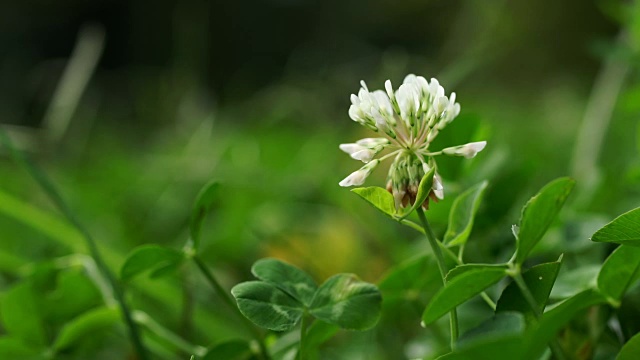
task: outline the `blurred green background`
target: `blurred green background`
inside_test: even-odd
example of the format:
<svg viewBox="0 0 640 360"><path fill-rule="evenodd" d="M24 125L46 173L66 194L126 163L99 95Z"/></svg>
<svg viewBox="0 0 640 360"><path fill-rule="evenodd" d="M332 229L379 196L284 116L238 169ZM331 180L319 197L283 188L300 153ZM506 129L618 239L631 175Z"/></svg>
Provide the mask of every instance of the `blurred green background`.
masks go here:
<svg viewBox="0 0 640 360"><path fill-rule="evenodd" d="M488 140L487 148L474 159L439 159L447 197L428 212L438 235L445 230L448 210L457 193L486 178L490 184L469 243L467 262L507 261L514 245L510 230L526 200L551 179L569 174L579 183L559 226L538 249L538 261L555 259L562 252L569 255L566 268L599 263L610 249L587 241L592 232L613 217L636 206L640 198L637 118L640 107L638 6L631 2L605 1L421 1L255 0L233 1L32 1L0 3L0 122L20 147L51 175L78 216L102 246L109 266L117 272L131 248L152 243L181 248L186 240L188 216L197 191L212 178L221 181L223 191L203 229L203 256L227 287L250 278L249 267L258 258L272 256L295 263L320 281L337 272L351 272L376 283L391 266L427 250L426 243L415 233L388 220L337 183L360 165L338 149L338 144L373 135L348 118L349 97L364 79L372 90L382 88L386 78L398 85L407 73L437 78L448 92L456 91L462 114L436 141L443 147L476 140ZM55 260L86 251L80 240L32 213L61 219L37 184L3 152L0 166L0 290L6 290L23 279L41 274L40 300L59 310L45 310L46 337L52 340L66 321L101 302L91 282L79 291L83 271L57 268ZM194 269L186 268L168 278L134 280L127 295L135 306L192 342L205 346L230 338L248 335ZM342 334L327 347L328 358L399 358L393 355L422 356L430 351L423 340L433 336L414 321L422 310L418 305L403 316L386 313L382 324L398 331ZM64 353L68 357L117 358L129 349L123 329L109 329L103 339L92 338ZM366 184L384 186L386 167L380 166ZM69 299L80 301L64 313L56 304L68 304ZM462 330L480 321L470 314ZM369 355L363 355L361 344L368 344Z"/></svg>

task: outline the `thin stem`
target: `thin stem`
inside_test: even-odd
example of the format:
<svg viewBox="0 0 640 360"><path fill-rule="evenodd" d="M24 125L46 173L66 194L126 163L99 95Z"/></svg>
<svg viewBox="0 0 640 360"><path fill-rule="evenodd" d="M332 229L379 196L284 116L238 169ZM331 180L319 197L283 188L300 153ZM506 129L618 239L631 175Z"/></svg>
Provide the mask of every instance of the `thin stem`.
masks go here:
<svg viewBox="0 0 640 360"><path fill-rule="evenodd" d="M519 288L525 299L531 308L535 318L539 321L542 315L542 311L539 308L537 302L534 297L527 285L522 276L519 268L513 268L510 274ZM555 338L549 344L553 354L556 359L563 360L565 359L564 352L559 344Z"/></svg>
<svg viewBox="0 0 640 360"><path fill-rule="evenodd" d="M264 343L262 333L245 317L240 312L234 301L217 280L213 274L203 261L198 255L193 255L192 258L204 276L212 286L216 292L230 308L234 309L236 313L242 321L245 326L254 336L260 347L261 353L261 358L268 359L269 357L266 346Z"/></svg>
<svg viewBox="0 0 640 360"><path fill-rule="evenodd" d="M461 258L460 258L450 249L445 245L438 241L437 243L445 254L454 261L458 265L463 265L464 263ZM426 231L421 227L417 224L407 219L403 219L399 222L410 227L425 235L426 235ZM497 306L495 302L489 297L487 293L483 291L480 295L485 302L491 307L491 309L495 311Z"/></svg>
<svg viewBox="0 0 640 360"><path fill-rule="evenodd" d="M436 259L439 269L443 286L447 283L445 279L447 270L444 258L438 241L425 215L424 211L421 207L417 207L417 212L423 226L425 233ZM457 316L456 308L453 308L450 313L451 346L452 350L454 346L459 334Z"/></svg>
<svg viewBox="0 0 640 360"><path fill-rule="evenodd" d="M517 285L520 289L525 299L531 308L536 319L540 319L542 314L535 299L533 295L530 291L527 285L519 271L518 271L514 273L513 272L512 276Z"/></svg>
<svg viewBox="0 0 640 360"><path fill-rule="evenodd" d="M301 360L306 360L307 343L306 338L307 340L307 330L309 323L308 321L309 317L306 313L302 315L300 330L299 353L298 359Z"/></svg>
<svg viewBox="0 0 640 360"><path fill-rule="evenodd" d="M571 175L576 178L583 188L577 201L583 203L590 200L598 184L598 161L602 146L615 108L616 102L631 68L631 62L622 60L612 52L605 60L594 82L581 125L576 137L571 164ZM628 30L623 28L617 36L616 45L622 48L628 48Z"/></svg>
<svg viewBox="0 0 640 360"><path fill-rule="evenodd" d="M102 257L95 241L87 229L82 225L73 212L68 206L55 186L45 173L37 167L21 152L17 150L3 128L0 126L0 140L9 151L12 158L19 164L24 167L31 176L44 191L57 208L66 218L82 235L88 248L90 253L98 267L113 289L114 294L121 310L126 324L128 328L131 341L138 355L140 360L145 360L149 358L140 336L139 330L132 317L131 312L124 298L124 292L117 281L115 277L106 265Z"/></svg>
<svg viewBox="0 0 640 360"><path fill-rule="evenodd" d="M146 313L138 310L133 310L133 319L139 324L145 327L158 336L170 343L176 348L190 354L195 354L201 357L206 354L207 348L202 346L192 344L188 342L181 337L166 328L157 322Z"/></svg>

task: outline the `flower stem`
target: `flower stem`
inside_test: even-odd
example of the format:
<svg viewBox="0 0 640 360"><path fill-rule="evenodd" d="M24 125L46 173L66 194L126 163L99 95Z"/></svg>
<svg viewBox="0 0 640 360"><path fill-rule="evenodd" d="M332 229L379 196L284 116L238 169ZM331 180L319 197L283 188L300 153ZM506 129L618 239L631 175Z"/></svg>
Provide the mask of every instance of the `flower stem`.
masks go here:
<svg viewBox="0 0 640 360"><path fill-rule="evenodd" d="M305 312L302 317L301 321L300 332L299 351L298 356L298 360L306 360L307 356L306 357L307 345L306 341L307 337L307 329L309 324L308 320L309 318Z"/></svg>
<svg viewBox="0 0 640 360"><path fill-rule="evenodd" d="M443 286L446 284L445 278L448 271L445 262L438 240L437 240L422 208L417 206L417 212L423 226L425 233L436 259L439 269ZM453 348L458 337L458 325L456 308L453 308L450 313L451 348Z"/></svg>
<svg viewBox="0 0 640 360"><path fill-rule="evenodd" d="M450 249L445 245L438 241L438 244L444 253L452 259L458 265L463 265L464 263L461 258L460 258ZM427 233L423 228L413 222L406 219L401 219L400 223L408 226L416 230L421 233L426 235ZM485 302L491 307L491 309L495 311L497 306L495 302L489 297L487 293L483 291L480 295Z"/></svg>
<svg viewBox="0 0 640 360"><path fill-rule="evenodd" d="M251 331L259 345L261 350L260 359L268 359L269 357L265 343L264 343L262 334L248 319L241 314L235 302L218 281L210 270L199 256L194 254L192 258L204 276L217 293L230 308L234 309L236 314L242 319L242 322L249 331Z"/></svg>
<svg viewBox="0 0 640 360"><path fill-rule="evenodd" d="M9 151L12 158L20 165L24 167L29 174L38 184L71 225L75 227L83 237L91 255L94 260L97 267L106 279L113 290L116 299L122 312L125 323L129 331L129 336L131 341L140 360L145 360L149 358L145 347L142 342L139 330L132 317L131 312L125 300L124 291L104 261L96 243L86 227L80 222L74 213L64 200L62 196L53 183L44 172L32 163L28 157L17 149L3 128L0 126L0 140Z"/></svg>
<svg viewBox="0 0 640 360"><path fill-rule="evenodd" d="M520 271L519 267L514 267L510 272L511 277L512 277L519 288L525 299L531 308L534 315L535 319L539 321L542 316L542 313L538 306L537 302L534 297L523 278ZM549 344L552 352L555 358L559 360L565 360L564 352L559 344L555 338Z"/></svg>

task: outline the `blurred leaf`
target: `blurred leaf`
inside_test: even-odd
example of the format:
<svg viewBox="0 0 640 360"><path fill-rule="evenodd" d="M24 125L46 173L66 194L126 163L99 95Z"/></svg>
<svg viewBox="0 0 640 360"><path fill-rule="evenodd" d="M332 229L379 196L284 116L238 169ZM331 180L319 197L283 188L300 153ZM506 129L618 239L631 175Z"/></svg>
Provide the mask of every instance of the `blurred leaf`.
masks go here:
<svg viewBox="0 0 640 360"><path fill-rule="evenodd" d="M57 351L60 351L70 347L75 344L81 341L87 336L95 336L95 333L107 328L112 327L120 323L121 319L120 314L117 308L107 307L100 307L89 311L77 317L65 325L60 331L52 347Z"/></svg>
<svg viewBox="0 0 640 360"><path fill-rule="evenodd" d="M307 348L305 352L308 356L310 350L316 349L322 344L330 339L337 333L340 328L338 325L328 323L321 320L315 320L309 327L306 334L306 340Z"/></svg>
<svg viewBox="0 0 640 360"><path fill-rule="evenodd" d="M232 288L231 292L237 301L238 307L242 314L257 325L270 330L279 331L287 331L292 329L300 319L304 311L304 305L272 284L260 281L251 281L238 284Z"/></svg>
<svg viewBox="0 0 640 360"><path fill-rule="evenodd" d="M184 260L184 254L177 250L158 245L144 245L135 249L129 254L122 267L120 272L120 276L123 281L127 281L140 274L149 270L153 270L156 276L167 267L171 268L176 267Z"/></svg>
<svg viewBox="0 0 640 360"><path fill-rule="evenodd" d="M604 263L598 275L597 282L598 289L608 300L614 306L618 307L624 294L629 287L636 276L640 267L640 248L621 245L611 253Z"/></svg>
<svg viewBox="0 0 640 360"><path fill-rule="evenodd" d="M560 269L562 258L556 262L541 264L535 266L523 272L522 276L537 303L539 312L542 313L546 306L552 289ZM513 280L504 290L497 303L496 313L508 311L516 311L524 314L528 324L533 322L535 318L534 313L516 283Z"/></svg>
<svg viewBox="0 0 640 360"><path fill-rule="evenodd" d="M84 249L84 243L82 236L76 229L65 221L58 217L47 213L8 194L0 191L0 212L19 221L58 242L75 250Z"/></svg>
<svg viewBox="0 0 640 360"><path fill-rule="evenodd" d="M615 360L637 360L638 356L640 353L640 333L635 335L625 343L621 350Z"/></svg>
<svg viewBox="0 0 640 360"><path fill-rule="evenodd" d="M606 302L603 296L593 289L589 289L569 298L550 310L544 313L540 321L529 329L526 334L527 344L526 359L538 359L547 346L550 340L554 338L559 330L563 327L581 311L591 306Z"/></svg>
<svg viewBox="0 0 640 360"><path fill-rule="evenodd" d="M640 246L640 208L637 208L621 215L597 231L593 236L591 240L595 242L611 242L634 246Z"/></svg>
<svg viewBox="0 0 640 360"><path fill-rule="evenodd" d="M231 360L247 360L252 358L253 354L249 343L244 340L230 340L215 345L210 349L202 359L203 360L216 360L220 359Z"/></svg>
<svg viewBox="0 0 640 360"><path fill-rule="evenodd" d="M542 237L559 212L573 188L575 184L575 180L568 178L560 178L551 182L542 188L539 193L529 200L529 202L524 206L521 217L517 239L517 243L516 262L521 264L527 257L529 253Z"/></svg>
<svg viewBox="0 0 640 360"><path fill-rule="evenodd" d="M428 284L433 285L433 292L441 282L436 262L430 254L424 254L404 261L390 269L378 284L379 289L383 292L385 303L392 299L400 297L406 299L417 298L426 288Z"/></svg>
<svg viewBox="0 0 640 360"><path fill-rule="evenodd" d="M508 359L522 359L524 353L523 340L521 336L516 336L511 334L507 335L500 334L502 336L489 337L485 340L476 342L460 349L456 349L451 353L438 357L437 360L485 360Z"/></svg>
<svg viewBox="0 0 640 360"><path fill-rule="evenodd" d="M43 360L48 358L45 355L38 352L38 351L27 345L18 339L11 337L6 336L2 336L0 339L0 359L38 360L43 359Z"/></svg>
<svg viewBox="0 0 640 360"><path fill-rule="evenodd" d="M492 266L476 266L469 267L462 273L447 281L445 285L433 298L426 308L422 316L422 321L425 326L436 320L457 306L481 292L488 287L496 283L506 275L506 270L501 267L497 268Z"/></svg>
<svg viewBox="0 0 640 360"><path fill-rule="evenodd" d="M364 188L355 188L351 190L362 198L387 215L393 217L396 211L394 202L393 195L386 190L382 188L378 187L368 187Z"/></svg>
<svg viewBox="0 0 640 360"><path fill-rule="evenodd" d="M24 281L14 286L4 293L0 302L0 310L4 327L7 333L27 344L37 348L41 348L45 346L47 342L44 325L36 295L30 282Z"/></svg>
<svg viewBox="0 0 640 360"><path fill-rule="evenodd" d="M102 295L94 282L86 276L83 269L74 268L65 270L57 273L56 284L56 288L47 302L43 306L47 321L65 321L82 313L103 303L103 299Z"/></svg>
<svg viewBox="0 0 640 360"><path fill-rule="evenodd" d="M203 187L197 196L192 211L190 222L190 235L194 245L194 249L198 250L200 241L200 234L201 226L205 216L212 206L218 195L219 182L212 181Z"/></svg>
<svg viewBox="0 0 640 360"><path fill-rule="evenodd" d="M594 264L590 265L585 265L569 271L560 273L552 290L550 296L551 298L562 299L570 297L587 289L596 287L596 280L601 267L599 264Z"/></svg>
<svg viewBox="0 0 640 360"><path fill-rule="evenodd" d="M448 282L460 275L470 271L474 271L478 269L503 269L505 272L508 268L508 265L504 264L463 264L456 267L452 269L446 274L445 279Z"/></svg>
<svg viewBox="0 0 640 360"><path fill-rule="evenodd" d="M444 236L444 243L451 246L456 245L460 245L466 243L472 229L475 215L478 209L482 196L488 184L486 180L470 188L458 196L453 203L449 216L448 228Z"/></svg>
<svg viewBox="0 0 640 360"><path fill-rule="evenodd" d="M272 284L302 303L309 308L317 289L315 281L306 273L297 267L276 259L269 258L258 260L252 267L252 274L259 279Z"/></svg>
<svg viewBox="0 0 640 360"><path fill-rule="evenodd" d="M378 321L380 316L382 299L379 290L375 285L361 281L358 277L352 274L339 274L333 276L320 286L313 300L312 305L309 311L312 315L323 321L340 326L342 328L356 330L365 330L374 326Z"/></svg>
<svg viewBox="0 0 640 360"><path fill-rule="evenodd" d="M525 321L523 315L518 312L513 312L505 311L503 312L497 313L491 318L485 321L478 326L468 331L459 338L456 343L456 350L469 346L479 341L485 341L491 338L501 337L507 335L522 334L525 328Z"/></svg>

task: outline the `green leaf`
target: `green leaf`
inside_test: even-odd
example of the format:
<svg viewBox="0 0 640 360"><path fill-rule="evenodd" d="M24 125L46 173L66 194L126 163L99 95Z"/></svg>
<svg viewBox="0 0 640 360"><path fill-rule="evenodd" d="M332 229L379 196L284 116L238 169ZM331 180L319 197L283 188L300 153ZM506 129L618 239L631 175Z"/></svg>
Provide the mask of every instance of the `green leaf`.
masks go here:
<svg viewBox="0 0 640 360"><path fill-rule="evenodd" d="M452 269L446 274L445 279L448 282L454 278L465 273L470 271L474 271L478 269L501 269L505 271L508 269L508 265L504 264L463 264L456 267Z"/></svg>
<svg viewBox="0 0 640 360"><path fill-rule="evenodd" d="M640 353L640 333L635 335L624 345L615 360L637 360L638 356Z"/></svg>
<svg viewBox="0 0 640 360"><path fill-rule="evenodd" d="M0 359L9 359L32 360L43 360L48 358L42 353L25 344L18 339L12 337L2 336L0 339Z"/></svg>
<svg viewBox="0 0 640 360"><path fill-rule="evenodd" d="M105 307L100 307L89 311L75 318L64 326L60 331L52 347L57 351L64 350L79 342L87 336L95 336L94 333L114 326L120 323L121 319L120 314L117 308Z"/></svg>
<svg viewBox="0 0 640 360"><path fill-rule="evenodd" d="M52 321L58 323L65 323L70 319L79 315L104 303L103 297L95 282L88 278L85 269L77 268L71 268L58 272L55 276L56 289L51 295L47 297L47 301L42 305L43 313L47 314L47 321Z"/></svg>
<svg viewBox="0 0 640 360"><path fill-rule="evenodd" d="M217 360L221 359L230 360L247 360L252 358L253 354L250 345L247 341L234 339L235 340L226 341L213 346L201 360Z"/></svg>
<svg viewBox="0 0 640 360"><path fill-rule="evenodd" d="M414 203L411 208L406 211L399 219L403 219L412 213L425 202L432 190L434 174L435 174L436 168L432 167L422 178L419 184L415 202Z"/></svg>
<svg viewBox="0 0 640 360"><path fill-rule="evenodd" d="M425 326L433 322L467 300L480 293L488 287L496 283L506 275L506 271L503 267L485 266L478 266L470 267L465 265L465 271L449 280L446 284L433 298L425 310L422 316L422 321Z"/></svg>
<svg viewBox="0 0 640 360"><path fill-rule="evenodd" d="M525 328L525 321L523 315L517 312L506 312L497 313L491 318L485 321L478 326L468 331L459 338L456 343L456 349L460 349L469 346L479 341L485 341L491 338L495 338L503 336L523 333Z"/></svg>
<svg viewBox="0 0 640 360"><path fill-rule="evenodd" d="M270 330L279 331L287 331L292 329L300 319L304 311L304 305L292 297L272 284L259 281L251 281L238 284L230 290L237 302L240 312L246 317L257 325Z"/></svg>
<svg viewBox="0 0 640 360"><path fill-rule="evenodd" d="M559 274L555 284L550 295L550 298L559 299L564 299L570 297L590 288L596 288L596 280L601 267L599 264L589 264Z"/></svg>
<svg viewBox="0 0 640 360"><path fill-rule="evenodd" d="M339 326L325 322L320 320L315 320L309 327L306 334L306 342L307 348L305 352L307 354L309 354L310 350L316 350L319 346L333 337L338 331L340 329Z"/></svg>
<svg viewBox="0 0 640 360"><path fill-rule="evenodd" d="M593 235L591 240L595 242L610 242L634 246L640 246L640 208L636 208L621 215L600 229Z"/></svg>
<svg viewBox="0 0 640 360"><path fill-rule="evenodd" d="M594 289L589 289L567 299L552 309L544 313L538 324L531 327L527 332L525 336L528 342L527 344L526 359L538 359L547 346L550 340L554 338L559 330L563 327L576 315L583 310L591 306L606 302L604 297Z"/></svg>
<svg viewBox="0 0 640 360"><path fill-rule="evenodd" d="M393 197L391 193L384 189L379 187L362 187L350 190L355 193L378 209L388 216L393 217L396 211Z"/></svg>
<svg viewBox="0 0 640 360"><path fill-rule="evenodd" d="M37 300L37 296L30 282L24 281L14 286L6 292L0 301L0 313L4 327L7 333L14 337L19 339L24 343L32 346L38 348L44 347L47 341L40 307Z"/></svg>
<svg viewBox="0 0 640 360"><path fill-rule="evenodd" d="M474 342L472 345L457 349L450 353L437 358L437 360L485 360L508 359L522 359L524 352L523 340L521 336L515 335L501 335L503 336L490 337L482 341Z"/></svg>
<svg viewBox="0 0 640 360"><path fill-rule="evenodd" d="M135 249L129 254L122 267L120 272L120 276L123 281L129 280L145 271L152 270L156 276L161 271L168 267L172 269L176 268L184 259L184 254L177 250L162 246L156 245L144 245Z"/></svg>
<svg viewBox="0 0 640 360"><path fill-rule="evenodd" d="M380 316L382 299L379 290L375 285L361 281L358 277L352 274L339 274L333 276L320 286L313 300L311 308L309 310L312 315L319 319L329 323L337 325L344 329L365 330L375 326Z"/></svg>
<svg viewBox="0 0 640 360"><path fill-rule="evenodd" d="M624 294L629 287L636 276L640 268L640 248L623 245L614 250L604 263L598 275L597 282L598 289L608 300L614 306L618 307Z"/></svg>
<svg viewBox="0 0 640 360"><path fill-rule="evenodd" d="M529 200L523 209L520 221L519 230L517 236L517 245L516 262L520 264L524 262L529 253L542 237L557 215L571 192L575 184L575 180L568 178L560 178L551 182L542 188L539 193Z"/></svg>
<svg viewBox="0 0 640 360"><path fill-rule="evenodd" d="M470 188L458 196L453 203L449 216L449 222L447 230L444 236L444 243L451 246L465 244L471 232L473 226L474 218L479 206L483 194L488 184L486 180Z"/></svg>
<svg viewBox="0 0 640 360"><path fill-rule="evenodd" d="M546 306L552 289L560 269L561 263L561 258L556 262L547 263L537 265L523 272L522 276L537 303L539 312L542 313ZM534 313L516 283L513 280L505 289L499 299L497 304L496 313L511 311L516 311L524 314L528 324L532 323L535 319Z"/></svg>
<svg viewBox="0 0 640 360"><path fill-rule="evenodd" d="M315 281L306 273L297 267L276 259L267 258L259 260L252 266L252 273L259 279L272 284L302 303L309 308L317 289Z"/></svg>
<svg viewBox="0 0 640 360"><path fill-rule="evenodd" d="M190 221L190 236L193 241L194 249L198 249L200 241L200 232L202 223L208 211L209 211L217 197L219 190L219 182L213 181L205 185L198 194L192 210Z"/></svg>
<svg viewBox="0 0 640 360"><path fill-rule="evenodd" d="M438 270L437 264L430 254L423 254L402 262L389 270L378 284L379 289L382 291L386 304L390 301L400 298L409 300L418 298L422 294L426 292L435 292L442 283Z"/></svg>

